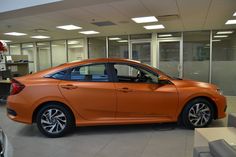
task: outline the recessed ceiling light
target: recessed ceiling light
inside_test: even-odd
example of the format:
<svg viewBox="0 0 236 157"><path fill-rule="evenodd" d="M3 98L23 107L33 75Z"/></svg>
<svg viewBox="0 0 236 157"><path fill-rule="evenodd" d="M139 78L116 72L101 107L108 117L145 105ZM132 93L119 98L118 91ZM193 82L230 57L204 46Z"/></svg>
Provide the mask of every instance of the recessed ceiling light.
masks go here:
<svg viewBox="0 0 236 157"><path fill-rule="evenodd" d="M4 43L13 42L10 40L0 40L1 41L6 42Z"/></svg>
<svg viewBox="0 0 236 157"><path fill-rule="evenodd" d="M160 34L162 35L158 35L158 37L172 37L172 34Z"/></svg>
<svg viewBox="0 0 236 157"><path fill-rule="evenodd" d="M236 12L232 15L235 16L236 16Z"/></svg>
<svg viewBox="0 0 236 157"><path fill-rule="evenodd" d="M212 42L217 42L222 40L219 39L214 39L216 40L212 40Z"/></svg>
<svg viewBox="0 0 236 157"><path fill-rule="evenodd" d="M128 42L128 40L118 40L120 41L116 41L122 43Z"/></svg>
<svg viewBox="0 0 236 157"><path fill-rule="evenodd" d="M154 16L149 16L145 17L140 17L132 18L133 21L137 23L145 23L152 22L156 22L159 20Z"/></svg>
<svg viewBox="0 0 236 157"><path fill-rule="evenodd" d="M115 37L111 37L113 38L109 38L109 40L120 40L122 38Z"/></svg>
<svg viewBox="0 0 236 157"><path fill-rule="evenodd" d="M231 24L236 24L236 20L229 20L225 23L226 25Z"/></svg>
<svg viewBox="0 0 236 157"><path fill-rule="evenodd" d="M161 24L159 25L152 25L144 26L144 28L148 30L159 29L164 29L165 27Z"/></svg>
<svg viewBox="0 0 236 157"><path fill-rule="evenodd" d="M18 36L23 36L28 34L16 32L7 32L9 33L4 33L5 35Z"/></svg>
<svg viewBox="0 0 236 157"><path fill-rule="evenodd" d="M94 31L82 31L78 33L89 35L92 34L98 34L100 32Z"/></svg>
<svg viewBox="0 0 236 157"><path fill-rule="evenodd" d="M228 37L228 35L215 35L214 38L224 38Z"/></svg>
<svg viewBox="0 0 236 157"><path fill-rule="evenodd" d="M81 29L83 28L78 26L72 25L65 25L61 26L58 26L56 27L62 29L67 30L74 30Z"/></svg>
<svg viewBox="0 0 236 157"><path fill-rule="evenodd" d="M234 32L232 31L220 31L215 34L232 34Z"/></svg>
<svg viewBox="0 0 236 157"><path fill-rule="evenodd" d="M31 36L31 38L40 39L46 39L51 37L47 36L37 35L39 36Z"/></svg>

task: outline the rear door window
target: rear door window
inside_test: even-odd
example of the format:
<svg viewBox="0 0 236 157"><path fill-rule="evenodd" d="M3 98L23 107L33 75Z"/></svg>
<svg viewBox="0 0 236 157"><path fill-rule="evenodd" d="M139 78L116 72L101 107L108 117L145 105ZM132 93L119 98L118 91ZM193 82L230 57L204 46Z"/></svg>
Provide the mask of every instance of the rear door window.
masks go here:
<svg viewBox="0 0 236 157"><path fill-rule="evenodd" d="M108 71L107 73L107 68L106 64L92 64L90 65L80 66L72 68L70 74L70 80L76 81L93 82L108 82L109 80Z"/></svg>

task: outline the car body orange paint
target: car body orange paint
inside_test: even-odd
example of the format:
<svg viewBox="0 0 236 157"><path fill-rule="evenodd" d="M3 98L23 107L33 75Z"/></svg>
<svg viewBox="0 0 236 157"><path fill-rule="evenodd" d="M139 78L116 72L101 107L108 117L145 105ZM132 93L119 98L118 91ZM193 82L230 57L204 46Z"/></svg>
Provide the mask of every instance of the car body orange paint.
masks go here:
<svg viewBox="0 0 236 157"><path fill-rule="evenodd" d="M188 80L180 80L171 78L158 70L149 66L131 60L123 59L118 59L105 58L101 59L91 59L78 62L68 63L59 66L26 76L16 78L14 79L26 86L21 92L15 95L9 95L7 102L7 107L17 113L17 116L9 115L9 118L16 121L30 124L34 122L34 115L38 109L48 102L59 102L69 108L73 114L77 126L101 125L124 124L150 123L171 122L176 122L185 106L189 101L198 97L203 97L212 102L216 110L215 120L216 119L225 117L226 100L224 96L219 93L216 86L211 84ZM90 64L94 64L95 63L118 63L136 65L146 68L158 74L161 79L170 81L170 84L140 83L106 82L87 82L60 80L44 77L47 75L72 67ZM69 90L63 87L67 85L73 85L74 89ZM121 91L124 87L129 89L129 91Z"/></svg>

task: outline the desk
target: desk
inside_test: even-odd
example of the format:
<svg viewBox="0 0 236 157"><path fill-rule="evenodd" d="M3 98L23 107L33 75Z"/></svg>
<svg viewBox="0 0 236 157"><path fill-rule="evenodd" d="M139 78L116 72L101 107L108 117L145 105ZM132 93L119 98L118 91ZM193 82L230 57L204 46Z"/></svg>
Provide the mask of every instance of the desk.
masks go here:
<svg viewBox="0 0 236 157"><path fill-rule="evenodd" d="M5 97L9 95L11 82L10 80L0 80L0 97Z"/></svg>
<svg viewBox="0 0 236 157"><path fill-rule="evenodd" d="M0 84L3 83L11 83L11 81L9 80L0 80Z"/></svg>
<svg viewBox="0 0 236 157"><path fill-rule="evenodd" d="M194 140L194 147L204 146L208 146L208 142L215 141L213 140L223 139L229 144L233 146L236 146L236 128L234 127L218 127L214 128L199 128L195 129Z"/></svg>

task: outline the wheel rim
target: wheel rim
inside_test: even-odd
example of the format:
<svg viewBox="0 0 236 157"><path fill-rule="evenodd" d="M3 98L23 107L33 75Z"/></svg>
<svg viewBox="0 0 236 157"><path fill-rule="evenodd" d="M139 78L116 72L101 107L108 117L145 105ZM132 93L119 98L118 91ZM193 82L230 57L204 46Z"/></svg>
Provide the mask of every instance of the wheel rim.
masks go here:
<svg viewBox="0 0 236 157"><path fill-rule="evenodd" d="M57 109L49 109L47 110L42 114L41 121L42 128L47 132L52 134L56 134L62 132L65 128L67 124L67 120L65 115L61 110Z"/></svg>
<svg viewBox="0 0 236 157"><path fill-rule="evenodd" d="M191 124L197 127L205 126L209 121L211 117L211 111L209 107L204 103L197 103L195 104L190 108L188 116L189 120Z"/></svg>

